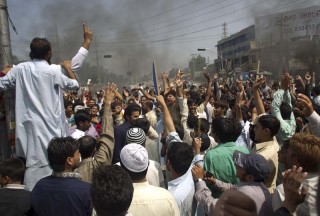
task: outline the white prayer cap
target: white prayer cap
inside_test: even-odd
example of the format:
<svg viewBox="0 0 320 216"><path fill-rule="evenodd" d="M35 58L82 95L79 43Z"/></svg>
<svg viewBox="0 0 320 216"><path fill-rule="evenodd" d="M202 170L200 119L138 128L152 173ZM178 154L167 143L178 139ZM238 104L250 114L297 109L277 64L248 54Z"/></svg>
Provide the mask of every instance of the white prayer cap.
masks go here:
<svg viewBox="0 0 320 216"><path fill-rule="evenodd" d="M120 159L123 166L127 169L132 172L138 173L143 171L147 169L149 163L147 150L141 145L135 143L131 143L123 147L120 154Z"/></svg>

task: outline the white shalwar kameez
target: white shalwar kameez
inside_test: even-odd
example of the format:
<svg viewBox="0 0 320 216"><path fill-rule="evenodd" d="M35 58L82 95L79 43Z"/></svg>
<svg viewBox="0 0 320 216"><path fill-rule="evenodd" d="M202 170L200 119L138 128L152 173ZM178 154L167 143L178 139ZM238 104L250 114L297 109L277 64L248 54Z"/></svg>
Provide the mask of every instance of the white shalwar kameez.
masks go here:
<svg viewBox="0 0 320 216"><path fill-rule="evenodd" d="M64 137L69 135L68 133L64 108L63 95L63 90L76 90L80 87L77 81L69 78L65 75L66 71L59 65L53 64L49 65L47 61L35 59L34 60L22 63L12 68L10 72L5 76L0 78L0 90L5 91L10 88L15 88L16 94L16 108L15 112L16 118L16 152L17 156L26 157L26 164L25 183L31 192L38 180L53 173L48 163L47 150L48 144L53 137ZM85 48L81 47L77 54L72 60L71 69L75 71L81 68L89 52Z"/></svg>

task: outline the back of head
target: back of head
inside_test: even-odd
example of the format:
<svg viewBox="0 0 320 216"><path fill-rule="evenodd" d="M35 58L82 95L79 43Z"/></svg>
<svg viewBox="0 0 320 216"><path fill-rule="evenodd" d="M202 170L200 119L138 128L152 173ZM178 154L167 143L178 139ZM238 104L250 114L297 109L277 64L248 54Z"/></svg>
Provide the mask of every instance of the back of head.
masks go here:
<svg viewBox="0 0 320 216"><path fill-rule="evenodd" d="M301 167L303 168L303 171L312 173L316 173L318 171L318 167L320 162L320 138L316 137L316 136L303 133L296 133L291 138L289 147L292 151L295 156L297 157Z"/></svg>
<svg viewBox="0 0 320 216"><path fill-rule="evenodd" d="M98 216L125 216L130 206L133 196L133 185L129 174L125 171L119 166L115 165L110 165L106 166L101 166L94 170L92 176L91 195L94 209L96 210Z"/></svg>
<svg viewBox="0 0 320 216"><path fill-rule="evenodd" d="M137 127L142 129L145 133L146 134L148 133L150 126L150 121L146 118L139 118L133 123L133 127Z"/></svg>
<svg viewBox="0 0 320 216"><path fill-rule="evenodd" d="M205 151L210 147L211 141L209 137L206 133L201 133L201 137L202 143L201 142L200 152L204 152Z"/></svg>
<svg viewBox="0 0 320 216"><path fill-rule="evenodd" d="M49 41L44 38L34 38L31 43L30 46L30 53L29 55L32 60L35 59L40 59L42 60L46 58L48 54L49 51L51 51L51 45Z"/></svg>
<svg viewBox="0 0 320 216"><path fill-rule="evenodd" d="M271 115L263 115L258 118L258 120L259 124L263 127L261 128L268 128L270 132L270 136L272 137L276 135L279 132L280 128L280 122L275 116Z"/></svg>
<svg viewBox="0 0 320 216"><path fill-rule="evenodd" d="M137 112L141 113L141 108L138 104L134 103L135 104L129 104L126 108L124 114L125 120L128 120L132 114L134 112L139 111Z"/></svg>
<svg viewBox="0 0 320 216"><path fill-rule="evenodd" d="M126 138L126 144L135 143L144 146L146 141L146 139L145 132L140 128L131 128L127 131Z"/></svg>
<svg viewBox="0 0 320 216"><path fill-rule="evenodd" d="M75 123L78 127L80 122L91 121L91 117L90 113L86 110L78 110L75 114L74 116L75 122Z"/></svg>
<svg viewBox="0 0 320 216"><path fill-rule="evenodd" d="M198 121L198 117L193 115L188 115L187 122L188 127L192 129L195 128L196 128Z"/></svg>
<svg viewBox="0 0 320 216"><path fill-rule="evenodd" d="M79 151L81 155L82 159L91 158L97 146L97 141L93 137L89 136L86 135L78 139L79 147Z"/></svg>
<svg viewBox="0 0 320 216"><path fill-rule="evenodd" d="M219 143L234 142L235 142L240 135L242 130L242 128L241 124L236 121L233 120L233 119L222 117L216 117L218 118L214 118L212 122L212 133L214 133L217 138Z"/></svg>
<svg viewBox="0 0 320 216"><path fill-rule="evenodd" d="M180 175L184 175L188 170L189 169L192 162L194 156L192 147L189 145L185 143L181 142L173 142L167 152L167 158L171 165L173 170Z"/></svg>
<svg viewBox="0 0 320 216"><path fill-rule="evenodd" d="M133 182L135 182L143 180L146 176L148 168L149 163L148 154L147 150L141 145L133 143L131 143L123 147L120 153L120 162L121 166L130 176Z"/></svg>
<svg viewBox="0 0 320 216"><path fill-rule="evenodd" d="M292 110L291 106L287 103L282 103L280 106L280 111L281 115L284 120L290 120L291 115L292 111Z"/></svg>
<svg viewBox="0 0 320 216"><path fill-rule="evenodd" d="M48 158L50 167L52 168L54 172L61 172L65 170L65 165L68 157L73 157L79 146L77 141L71 137L64 137L62 138L53 138L49 143L47 151L48 153Z"/></svg>
<svg viewBox="0 0 320 216"><path fill-rule="evenodd" d="M14 182L18 182L22 183L23 181L25 170L25 166L22 160L21 160L17 158L11 158L9 159L5 159L5 160L0 162L0 177L6 177L10 178L10 180Z"/></svg>
<svg viewBox="0 0 320 216"><path fill-rule="evenodd" d="M200 123L200 129L202 133L208 133L210 128L210 125L207 119L201 118L200 117L198 123L201 122ZM198 124L197 125L198 128Z"/></svg>

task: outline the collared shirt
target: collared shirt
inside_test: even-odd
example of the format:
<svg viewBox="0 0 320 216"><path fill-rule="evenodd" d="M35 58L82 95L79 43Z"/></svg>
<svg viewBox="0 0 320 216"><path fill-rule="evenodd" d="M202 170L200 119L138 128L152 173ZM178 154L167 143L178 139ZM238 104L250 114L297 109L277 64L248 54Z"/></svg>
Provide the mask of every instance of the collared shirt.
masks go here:
<svg viewBox="0 0 320 216"><path fill-rule="evenodd" d="M193 200L195 190L194 185L193 177L192 176L191 169L189 169L185 174L169 182L168 183L168 191L172 194L176 201L178 205L180 211L180 215L183 216L191 216L192 214Z"/></svg>
<svg viewBox="0 0 320 216"><path fill-rule="evenodd" d="M289 120L285 120L283 119L280 111L280 107L283 101L284 102L288 104L289 104L292 109L291 98L291 96L288 90L286 91L280 89L274 94L274 98L272 102L272 106L271 111L272 111L272 115L276 116L277 118L280 122L280 129L277 135L277 139L280 145L282 145L284 141L290 139L295 132L296 128L296 121L293 112L291 112L291 115Z"/></svg>
<svg viewBox="0 0 320 216"><path fill-rule="evenodd" d="M128 212L135 216L180 216L179 209L176 202L170 192L165 189L159 187L151 186L147 181L142 183L133 183L134 191L133 198Z"/></svg>
<svg viewBox="0 0 320 216"><path fill-rule="evenodd" d="M239 182L239 180L236 175L236 169L234 165L233 156L234 151L237 150L244 153L249 153L248 149L245 147L236 146L234 142L226 142L228 143L220 144L206 153L204 160L204 169L212 173L215 178L220 180L224 182L235 184ZM221 191L218 191L214 189L214 187L209 186L210 190L211 188L212 193L215 198L219 197L221 195Z"/></svg>
<svg viewBox="0 0 320 216"><path fill-rule="evenodd" d="M276 186L276 182L278 169L278 157L279 145L276 139L275 138L271 141L261 143L257 143L252 151L252 153L254 153L262 155L268 161L271 173L270 172L270 177L264 182L272 195Z"/></svg>
<svg viewBox="0 0 320 216"><path fill-rule="evenodd" d="M69 78L63 74L65 72L60 65L53 64L49 65L47 61L34 59L34 60L19 64L15 67L5 76L0 78L0 89L5 91L11 88L15 88L16 92L16 152L17 156L21 156L26 158L26 167L39 167L48 165L47 154L47 149L49 141L54 137L63 137L68 135L67 130L68 126L66 120L63 99L63 90L76 90L79 86L77 81ZM81 47L77 54L72 60L72 65L71 69L74 71L81 68L89 52L85 49Z"/></svg>
<svg viewBox="0 0 320 216"><path fill-rule="evenodd" d="M308 173L308 175L304 182L303 181L302 185L307 187L308 188L308 192L303 202L297 206L296 213L295 211L294 215L304 216L305 215L309 215L313 216L317 215L317 208L316 203L318 186L319 178L319 174L315 173ZM272 197L272 203L273 209L274 211L281 207L281 205L285 198L283 184L279 184L276 188L274 193Z"/></svg>

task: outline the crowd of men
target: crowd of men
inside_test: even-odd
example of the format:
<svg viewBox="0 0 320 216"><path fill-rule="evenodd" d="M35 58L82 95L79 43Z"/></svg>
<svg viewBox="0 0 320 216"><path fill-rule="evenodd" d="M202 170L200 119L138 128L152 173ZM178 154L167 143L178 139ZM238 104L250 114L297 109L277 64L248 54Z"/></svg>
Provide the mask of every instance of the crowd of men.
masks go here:
<svg viewBox="0 0 320 216"><path fill-rule="evenodd" d="M113 82L98 92L93 93L89 91L78 93L79 85L74 72L80 69L87 57L92 37L92 31L84 24L83 29L84 37L82 46L71 62L65 60L61 65L51 64L52 52L50 42L43 38L34 38L30 45L30 61L3 70L4 76L0 78L0 89L4 91L14 88L16 92L16 157L0 161L0 215L16 216L20 215L117 216L168 216L233 215L237 216L302 215L320 215L320 197L318 192L320 152L320 86L315 73L306 73L303 78L284 73L279 81L272 81L258 74L246 81L239 80L227 81L222 77L213 77L208 73L203 73L207 81L199 86L188 86L180 69L171 79L166 72L161 74L163 83L159 83L160 94L156 95L153 87L140 84L135 88L124 87L120 90Z"/></svg>

